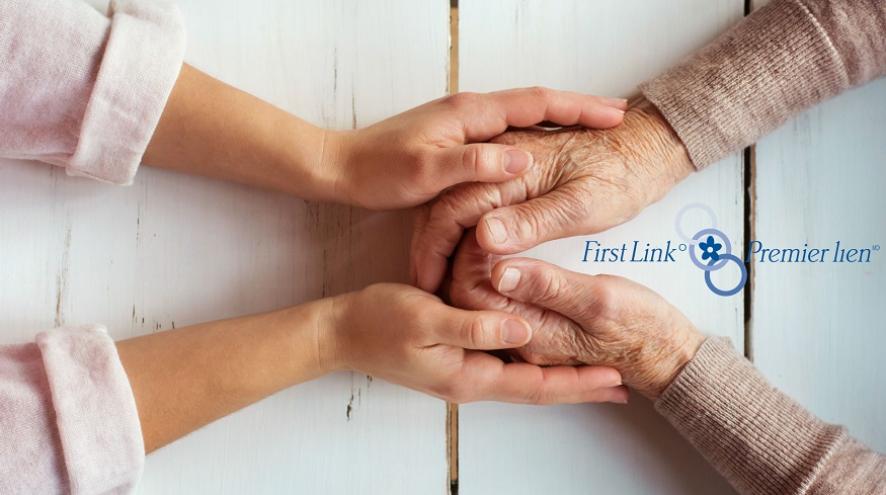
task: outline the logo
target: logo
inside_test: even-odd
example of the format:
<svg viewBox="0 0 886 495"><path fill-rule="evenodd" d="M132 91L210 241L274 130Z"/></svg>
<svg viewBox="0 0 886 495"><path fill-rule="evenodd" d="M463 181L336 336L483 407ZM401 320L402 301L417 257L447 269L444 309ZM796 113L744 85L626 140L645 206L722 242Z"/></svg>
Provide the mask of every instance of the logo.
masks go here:
<svg viewBox="0 0 886 495"><path fill-rule="evenodd" d="M656 243L634 240L608 246L595 239L585 239L581 263L675 263L686 257L687 251L689 260L697 269L702 270L704 283L713 294L725 297L732 296L742 291L748 280L748 267L752 263L761 267L773 264L819 264L861 265L870 263L880 250L880 244L848 246L843 240L836 240L828 246L805 243L792 246L770 246L759 240L750 240L746 246L744 260L733 251L733 242L718 226L717 218L712 208L702 203L693 203L682 208L676 215L674 228L679 239L676 243L671 240ZM740 273L739 282L733 286L721 287L714 282L713 273L731 264L736 265ZM689 236L683 228L684 218L688 212L701 213L708 217L700 224L706 226ZM734 247L740 250L742 246L738 245Z"/></svg>
<svg viewBox="0 0 886 495"><path fill-rule="evenodd" d="M747 282L747 270L743 261L732 253L732 244L728 236L716 228L717 220L715 213L709 206L699 203L695 203L686 206L679 211L675 220L675 229L677 233L687 244L690 258L694 265L704 271L704 281L708 288L715 294L726 297L736 294L742 290ZM697 232L690 238L685 234L681 225L686 212L697 209L702 210L709 216L711 227L702 229ZM741 275L739 283L732 288L722 289L713 283L711 273L724 267L730 262L735 263L740 270ZM700 260L697 251L701 252Z"/></svg>

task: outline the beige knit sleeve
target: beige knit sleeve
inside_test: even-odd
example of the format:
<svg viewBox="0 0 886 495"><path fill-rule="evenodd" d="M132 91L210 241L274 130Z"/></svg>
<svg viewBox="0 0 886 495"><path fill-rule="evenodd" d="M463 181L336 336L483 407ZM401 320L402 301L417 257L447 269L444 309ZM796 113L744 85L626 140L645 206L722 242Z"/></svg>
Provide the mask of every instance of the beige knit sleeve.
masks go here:
<svg viewBox="0 0 886 495"><path fill-rule="evenodd" d="M697 53L653 80L641 85L641 92L658 108L686 146L695 166L700 169L752 143L781 124L792 115L846 90L886 74L886 0L773 0Z"/></svg>
<svg viewBox="0 0 886 495"><path fill-rule="evenodd" d="M849 436L844 428L823 422L787 396L770 385L745 358L736 353L727 338L711 338L706 340L697 353L655 403L655 408L742 494L886 494L886 457L867 448Z"/></svg>

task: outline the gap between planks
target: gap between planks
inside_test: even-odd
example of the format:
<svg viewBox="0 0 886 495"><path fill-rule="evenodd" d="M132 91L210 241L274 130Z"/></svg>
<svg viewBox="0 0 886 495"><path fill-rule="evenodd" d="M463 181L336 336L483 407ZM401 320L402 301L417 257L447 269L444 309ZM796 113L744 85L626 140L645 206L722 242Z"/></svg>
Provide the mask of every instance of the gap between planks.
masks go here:
<svg viewBox="0 0 886 495"><path fill-rule="evenodd" d="M755 272L753 260L748 255L747 250L749 246L749 241L755 238L756 206L756 145L752 144L744 149L742 154L744 201L743 229L744 255L746 260L747 280L743 293L744 336L743 354L748 360L753 361L752 339L753 335L753 298L755 286ZM750 16L755 7L755 0L744 0L744 17Z"/></svg>
<svg viewBox="0 0 886 495"><path fill-rule="evenodd" d="M459 489L459 412L458 405L447 401L446 427L447 441L448 479L448 495L458 495ZM449 94L454 94L458 92L459 57L459 21L458 0L450 0L450 8L449 31L450 36L449 59L449 69L447 89Z"/></svg>

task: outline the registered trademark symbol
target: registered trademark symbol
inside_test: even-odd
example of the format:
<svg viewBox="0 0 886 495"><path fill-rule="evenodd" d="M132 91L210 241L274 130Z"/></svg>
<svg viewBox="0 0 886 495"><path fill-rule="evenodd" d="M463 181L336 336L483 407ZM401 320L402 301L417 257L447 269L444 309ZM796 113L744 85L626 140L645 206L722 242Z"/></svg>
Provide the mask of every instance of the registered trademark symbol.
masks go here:
<svg viewBox="0 0 886 495"><path fill-rule="evenodd" d="M873 245L873 251L878 251L880 250L880 246L878 243L877 245Z"/></svg>
<svg viewBox="0 0 886 495"><path fill-rule="evenodd" d="M687 249L687 245L684 243L682 243L678 245L679 252L680 251L686 251ZM879 250L879 246L877 246L875 250Z"/></svg>

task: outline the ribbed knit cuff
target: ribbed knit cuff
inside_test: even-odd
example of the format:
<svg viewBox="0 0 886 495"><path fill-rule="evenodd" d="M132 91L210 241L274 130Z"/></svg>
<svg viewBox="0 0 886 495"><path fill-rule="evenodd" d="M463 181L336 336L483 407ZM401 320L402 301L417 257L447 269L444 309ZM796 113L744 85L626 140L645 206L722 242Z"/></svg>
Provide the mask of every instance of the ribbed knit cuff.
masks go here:
<svg viewBox="0 0 886 495"><path fill-rule="evenodd" d="M71 494L106 494L129 493L140 478L144 462L144 447L136 403L125 371L120 361L114 342L100 326L61 328L39 334L36 340L41 353L49 388Z"/></svg>
<svg viewBox="0 0 886 495"><path fill-rule="evenodd" d="M88 177L116 184L130 184L133 179L180 71L184 54L185 39L183 23L178 8L173 4L162 1L131 0L111 3L111 28L95 85L90 96L76 149L67 168L68 174Z"/></svg>
<svg viewBox="0 0 886 495"><path fill-rule="evenodd" d="M641 91L660 111L684 143L695 166L700 169L755 142L758 138L774 129L795 113L837 94L850 85L844 64L827 34L811 12L798 0L774 0L751 15L703 49L667 72L641 86Z"/></svg>
<svg viewBox="0 0 886 495"><path fill-rule="evenodd" d="M656 410L661 414L706 457L709 462L743 494L765 494L804 493L833 452L848 438L843 428L823 422L767 382L746 359L735 352L726 338L714 337L707 339L697 353L655 403Z"/></svg>

